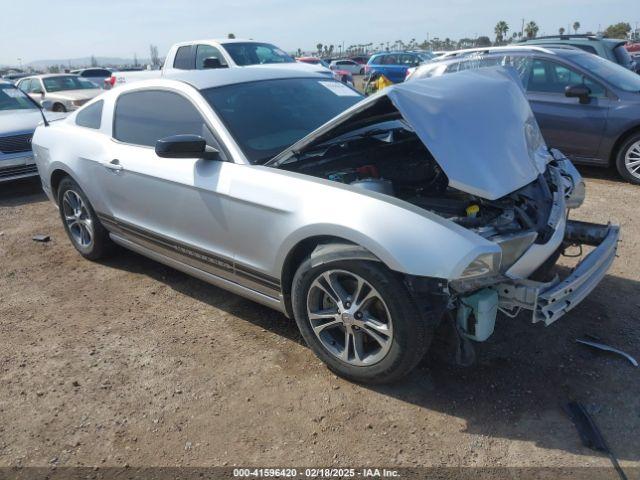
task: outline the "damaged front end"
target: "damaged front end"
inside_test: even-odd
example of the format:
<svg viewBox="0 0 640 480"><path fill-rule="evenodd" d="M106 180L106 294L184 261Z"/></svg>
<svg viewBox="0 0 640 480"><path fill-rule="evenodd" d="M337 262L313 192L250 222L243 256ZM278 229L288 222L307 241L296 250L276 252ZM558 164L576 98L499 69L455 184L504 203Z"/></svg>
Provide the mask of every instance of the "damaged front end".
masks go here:
<svg viewBox="0 0 640 480"><path fill-rule="evenodd" d="M513 246L499 238L493 238L501 247L503 255L500 273L474 279L475 284L457 280L450 282L451 289L455 296L456 322L460 333L467 338L477 341L484 341L492 334L497 313L501 311L508 316L515 317L522 309L531 311L532 323L543 322L548 326L574 308L598 285L615 259L620 230L619 226L611 224L603 225L572 220L568 220L569 206L575 208L581 205L584 195L584 184L572 164L557 151L552 151L555 160L549 165L552 193L552 206L547 217L546 228L541 232L547 237L541 242L532 241L529 247L513 256ZM571 247L579 247L580 252L586 247L595 247L563 279L556 275L550 280L539 279L553 268L560 255Z"/></svg>
<svg viewBox="0 0 640 480"><path fill-rule="evenodd" d="M520 85L504 70L483 69L394 86L362 102L317 130L274 159L269 165L340 183L376 197L382 194L394 197L451 222L452 231L461 227L474 233L483 244L495 247L469 259L469 263L452 273L433 293L448 295L448 308L461 336L483 342L492 334L498 310L513 317L522 309L531 310L533 322L551 324L582 301L602 279L615 257L619 233L619 226L589 224L568 220L569 211L582 205L585 193L584 182L572 163L558 151L547 148ZM564 279L540 280L541 274L552 268L564 250L572 245L596 247ZM482 111L482 121L478 121L478 111ZM437 250L424 255L440 255Z"/></svg>

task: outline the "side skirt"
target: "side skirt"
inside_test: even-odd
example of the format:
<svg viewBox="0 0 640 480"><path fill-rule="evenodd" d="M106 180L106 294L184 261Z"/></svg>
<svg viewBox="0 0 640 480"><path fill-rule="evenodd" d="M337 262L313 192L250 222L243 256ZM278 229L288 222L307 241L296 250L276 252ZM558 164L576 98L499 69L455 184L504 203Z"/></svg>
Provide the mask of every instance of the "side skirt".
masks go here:
<svg viewBox="0 0 640 480"><path fill-rule="evenodd" d="M110 236L114 242L128 249L190 275L211 284L239 295L256 302L274 309L286 314L284 304L280 298L275 298L243 286L239 284L191 266L162 254L149 249L122 237L114 233L110 233Z"/></svg>

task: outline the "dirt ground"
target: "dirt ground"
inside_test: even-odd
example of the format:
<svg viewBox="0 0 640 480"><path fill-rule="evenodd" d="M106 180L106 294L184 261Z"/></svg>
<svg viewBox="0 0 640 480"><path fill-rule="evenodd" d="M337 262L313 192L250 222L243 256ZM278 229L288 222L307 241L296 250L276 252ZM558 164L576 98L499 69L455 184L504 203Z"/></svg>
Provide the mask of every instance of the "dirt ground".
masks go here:
<svg viewBox="0 0 640 480"><path fill-rule="evenodd" d="M551 327L530 324L526 313L515 319L500 317L493 338L477 347L478 363L469 369L425 361L406 380L397 385L372 388L349 383L331 374L303 344L294 323L277 313L130 252L122 251L108 261L93 263L79 257L66 237L56 211L41 192L37 180L0 186L0 466L235 466L610 466L607 458L582 446L575 429L561 409L570 398L585 402L624 467L640 467L640 370L615 355L597 353L573 341L589 333L640 358L640 267L638 210L640 189L618 180L611 171L582 168L588 183L588 201L573 217L596 222L617 221L624 227L618 257L607 277L581 305ZM34 243L31 236L42 233L52 236L49 243Z"/></svg>

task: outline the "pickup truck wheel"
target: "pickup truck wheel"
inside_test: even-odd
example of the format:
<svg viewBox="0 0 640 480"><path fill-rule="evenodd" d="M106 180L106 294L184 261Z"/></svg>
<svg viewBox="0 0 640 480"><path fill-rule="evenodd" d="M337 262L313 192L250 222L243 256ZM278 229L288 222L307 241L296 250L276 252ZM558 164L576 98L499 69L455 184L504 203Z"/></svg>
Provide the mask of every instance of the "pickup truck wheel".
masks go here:
<svg viewBox="0 0 640 480"><path fill-rule="evenodd" d="M631 183L640 184L640 132L632 135L623 143L618 151L616 161L617 170L623 178Z"/></svg>
<svg viewBox="0 0 640 480"><path fill-rule="evenodd" d="M112 242L107 231L99 220L85 194L75 181L67 177L60 182L58 189L58 202L60 214L67 235L78 252L87 259L96 260L106 255L112 246Z"/></svg>
<svg viewBox="0 0 640 480"><path fill-rule="evenodd" d="M378 262L359 260L340 260L324 262L319 258L314 268L310 258L300 265L294 277L292 288L292 300L295 318L304 339L317 356L335 373L352 381L367 383L387 383L397 380L411 371L424 356L429 342L428 330L405 286L396 275Z"/></svg>

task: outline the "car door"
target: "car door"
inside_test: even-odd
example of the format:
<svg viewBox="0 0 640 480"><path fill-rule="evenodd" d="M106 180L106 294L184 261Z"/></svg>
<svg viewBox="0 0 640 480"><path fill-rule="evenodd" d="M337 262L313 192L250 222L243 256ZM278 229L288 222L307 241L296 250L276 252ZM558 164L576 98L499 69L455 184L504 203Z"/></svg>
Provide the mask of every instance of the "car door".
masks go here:
<svg viewBox="0 0 640 480"><path fill-rule="evenodd" d="M204 69L227 68L228 64L219 49L211 45L205 44L198 44L196 47L195 68L199 70ZM206 59L207 64L204 63Z"/></svg>
<svg viewBox="0 0 640 480"><path fill-rule="evenodd" d="M553 148L557 148L576 161L591 163L597 163L607 160L597 158L602 136L605 130L611 100L607 96L606 89L598 82L569 65L543 58L534 58L526 84L527 96L547 144ZM591 95L587 103L581 103L578 98L570 98L565 95L565 87L582 83L590 88Z"/></svg>
<svg viewBox="0 0 640 480"><path fill-rule="evenodd" d="M127 240L148 250L225 279L233 279L233 242L229 236L227 191L230 169L244 167L225 161L227 157L202 114L190 99L178 92L164 89L152 90L146 89L122 93L116 100L113 116L112 138L109 142L108 154L100 160L98 169L99 185L107 212L98 213L107 227ZM163 158L156 155L154 147L158 139L181 134L195 134L203 136L209 145L219 148L221 152L220 160L208 160L193 158Z"/></svg>
<svg viewBox="0 0 640 480"><path fill-rule="evenodd" d="M398 83L404 81L405 76L406 72L406 67L400 64L400 59L401 55L397 54L389 54L384 57L384 64L383 66L384 70L383 74L391 81L394 83Z"/></svg>

